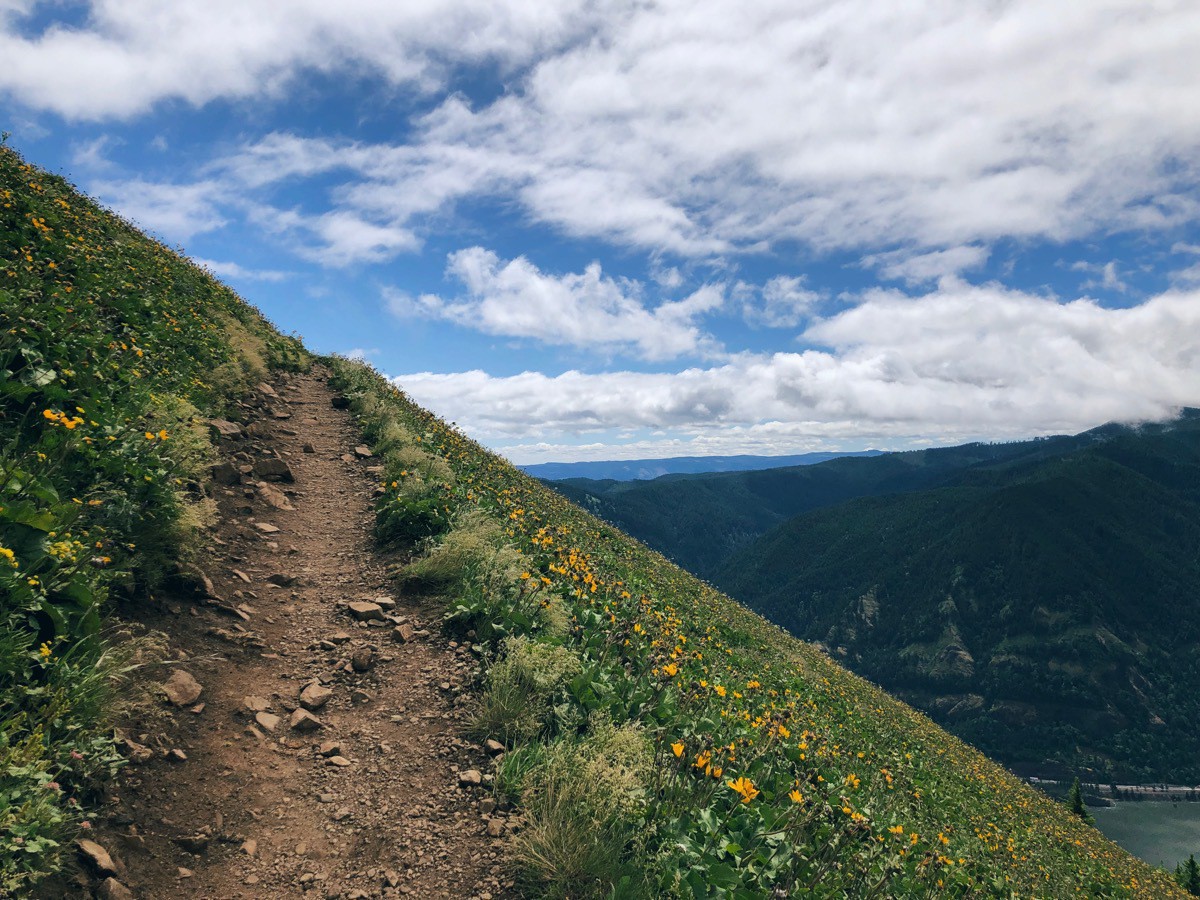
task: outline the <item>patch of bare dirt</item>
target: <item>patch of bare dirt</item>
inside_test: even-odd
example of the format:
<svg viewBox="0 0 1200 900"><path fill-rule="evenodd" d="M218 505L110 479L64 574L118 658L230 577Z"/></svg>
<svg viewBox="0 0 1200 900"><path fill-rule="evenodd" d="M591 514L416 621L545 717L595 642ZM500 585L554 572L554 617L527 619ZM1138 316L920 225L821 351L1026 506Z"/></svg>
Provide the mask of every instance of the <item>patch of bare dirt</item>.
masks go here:
<svg viewBox="0 0 1200 900"><path fill-rule="evenodd" d="M499 862L502 836L511 825L478 778L491 767L485 750L461 736L467 688L478 669L474 655L441 634L438 609L397 594L385 575L385 558L371 545L372 501L378 470L346 410L338 409L320 370L262 388L239 425L219 425L222 463L213 471L220 518L207 553L185 579L191 587L124 614L169 635L173 662L155 675L165 685L160 713L127 724L125 750L132 760L91 836L110 857L111 873L81 853L81 872L66 896L158 898L496 898L512 894Z"/></svg>

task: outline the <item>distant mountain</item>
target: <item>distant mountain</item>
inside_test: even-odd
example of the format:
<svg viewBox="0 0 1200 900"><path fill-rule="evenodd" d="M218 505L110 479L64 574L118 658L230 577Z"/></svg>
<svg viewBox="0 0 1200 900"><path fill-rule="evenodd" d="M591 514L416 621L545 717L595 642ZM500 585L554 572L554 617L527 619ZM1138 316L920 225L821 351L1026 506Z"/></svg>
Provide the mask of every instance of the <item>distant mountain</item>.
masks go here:
<svg viewBox="0 0 1200 900"><path fill-rule="evenodd" d="M1053 458L1009 461L962 470L931 490L859 499L801 515L734 554L713 577L716 584L801 637L822 642L852 668L928 711L962 737L1012 765L1036 766L1047 759L1094 766L1117 777L1200 781L1200 439L1200 413L1191 409L1175 423L1137 428L1107 427L1089 433L1092 444Z"/></svg>
<svg viewBox="0 0 1200 900"><path fill-rule="evenodd" d="M573 480L554 487L640 538L802 638L823 643L839 660L924 709L961 736L1014 767L1034 770L1051 760L1132 779L1200 781L1200 516L1200 410L1186 410L1176 422L1134 427L1108 425L1077 435L995 445L975 444L768 471L675 477L640 483Z"/></svg>
<svg viewBox="0 0 1200 900"><path fill-rule="evenodd" d="M665 475L757 470L815 464L837 458L881 455L883 451L869 450L849 452L816 452L784 456L757 456L753 455L709 456L535 464L521 467L527 474L546 480L561 480L579 478L622 481L655 479Z"/></svg>
<svg viewBox="0 0 1200 900"><path fill-rule="evenodd" d="M666 476L650 481L573 479L549 483L552 488L663 553L681 566L702 577L712 577L730 555L773 528L802 513L861 497L920 490L938 485L956 473L977 467L1057 456L1103 439L1103 428L1082 435L1045 438L1002 444L975 443L954 447L840 458L817 464L755 471Z"/></svg>

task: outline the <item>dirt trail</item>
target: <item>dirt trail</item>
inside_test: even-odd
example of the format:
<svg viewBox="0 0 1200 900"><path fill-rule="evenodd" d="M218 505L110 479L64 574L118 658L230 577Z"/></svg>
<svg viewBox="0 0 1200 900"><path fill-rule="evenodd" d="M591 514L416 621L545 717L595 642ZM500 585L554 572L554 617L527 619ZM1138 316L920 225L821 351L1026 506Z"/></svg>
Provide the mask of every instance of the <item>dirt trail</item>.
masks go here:
<svg viewBox="0 0 1200 900"><path fill-rule="evenodd" d="M509 824L491 805L489 788L469 783L490 767L483 749L460 737L464 708L459 690L474 676L474 657L438 631L438 609L398 595L385 579L385 561L369 540L376 459L355 454L362 441L348 413L335 407L322 371L279 381L249 406L244 433L220 440L227 465L216 473L232 483L214 487L221 515L210 557L201 559L198 596L162 598L135 618L168 634L179 664L163 669L162 680L182 669L203 687L194 703L185 691L166 721L131 722L129 751L150 758L123 771L116 801L93 832L116 859L117 876L136 898L221 898L502 897L511 891L499 868L499 836ZM306 733L300 691L312 684L307 697L320 726ZM377 603L359 610L357 619L348 603Z"/></svg>

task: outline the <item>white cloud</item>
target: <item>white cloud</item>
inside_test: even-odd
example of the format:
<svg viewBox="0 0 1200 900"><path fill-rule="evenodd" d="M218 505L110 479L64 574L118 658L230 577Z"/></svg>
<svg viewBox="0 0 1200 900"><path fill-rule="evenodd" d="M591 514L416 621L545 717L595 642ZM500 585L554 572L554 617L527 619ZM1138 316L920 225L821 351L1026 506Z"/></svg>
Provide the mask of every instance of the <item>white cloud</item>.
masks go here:
<svg viewBox="0 0 1200 900"><path fill-rule="evenodd" d="M202 181L185 184L151 182L140 179L92 182L92 192L136 225L154 232L171 241L185 241L198 234L215 231L229 222L221 207L224 185L214 181Z"/></svg>
<svg viewBox="0 0 1200 900"><path fill-rule="evenodd" d="M705 285L683 299L663 301L652 307L643 302L643 287L639 282L605 277L598 262L590 264L582 273L546 274L524 257L505 262L494 253L478 246L451 253L446 272L464 285L465 296L450 301L430 294L414 297L391 289L385 292L391 311L398 315L434 318L491 334L532 339L547 344L598 350L626 350L651 361L717 351L716 343L695 321L719 308L725 300L722 286Z"/></svg>
<svg viewBox="0 0 1200 900"><path fill-rule="evenodd" d="M1111 260L1105 263L1090 263L1086 261L1077 261L1070 266L1070 270L1088 273L1092 276L1084 281L1081 285L1081 290L1100 289L1121 292L1127 292L1129 288L1119 275L1117 262Z"/></svg>
<svg viewBox="0 0 1200 900"><path fill-rule="evenodd" d="M497 378L480 371L451 374L416 373L395 379L411 395L495 446L529 452L538 442L560 447L578 443L578 436L641 429L656 433L649 442L661 449L698 441L709 452L788 452L820 441L859 445L927 441L932 434L942 443L985 437L996 439L1081 430L1108 421L1135 421L1167 417L1181 405L1200 405L1200 292L1170 292L1128 309L1106 309L1087 299L1067 303L1003 288L947 281L920 297L883 289L867 293L858 305L810 327L805 338L825 348L769 355L745 354L719 366L668 373L613 372L593 375L570 370L555 377L535 372Z"/></svg>
<svg viewBox="0 0 1200 900"><path fill-rule="evenodd" d="M738 283L739 294L743 297L743 313L750 323L775 328L788 328L797 326L811 315L823 297L819 292L812 291L804 286L806 279L802 276L776 276L771 278L759 289L744 283Z"/></svg>
<svg viewBox="0 0 1200 900"><path fill-rule="evenodd" d="M876 267L883 278L890 280L902 280L911 285L918 285L960 274L965 271L978 268L984 264L990 255L989 248L976 245L965 245L919 253L895 251L869 255L863 258L863 264L869 267Z"/></svg>
<svg viewBox="0 0 1200 900"><path fill-rule="evenodd" d="M225 278L254 281L277 282L285 280L290 277L290 273L284 271L248 268L232 261L219 261L206 259L198 257L191 257L194 263L206 269L219 278Z"/></svg>
<svg viewBox="0 0 1200 900"><path fill-rule="evenodd" d="M903 256L880 257L885 276L919 283L976 266L999 238L1062 240L1123 229L1155 229L1200 220L1195 147L1200 140L1200 106L1194 102L1200 5L1116 0L1050 6L1036 0L981 4L936 0L904 4L841 0L745 5L719 0L668 0L652 4L413 3L297 1L283 16L269 3L162 4L144 0L94 0L86 26L27 37L10 27L0 38L0 88L26 103L81 117L132 116L164 97L200 104L217 97L271 97L302 70L365 72L437 93L446 72L494 60L501 64L505 87L497 100L474 107L455 94L417 121L407 143L367 145L274 134L227 161L227 171L260 188L321 173L344 180L327 208L328 256L334 263L379 259L408 248L424 220L466 197L501 196L567 234L700 258L797 240L820 250L906 248ZM384 234L367 245L336 232L341 222L367 223Z"/></svg>
<svg viewBox="0 0 1200 900"><path fill-rule="evenodd" d="M392 82L430 91L441 83L449 57L458 62L496 62L507 69L582 33L590 24L589 5L581 2L493 3L482 0L450 0L434 4L347 0L334 4L319 0L291 0L285 8L264 0L208 0L204 3L162 3L155 0L90 0L82 27L52 25L40 34L25 34L19 18L0 5L0 89L28 106L52 110L71 119L128 118L170 97L198 106L218 98L275 98L300 71L342 72L366 69Z"/></svg>

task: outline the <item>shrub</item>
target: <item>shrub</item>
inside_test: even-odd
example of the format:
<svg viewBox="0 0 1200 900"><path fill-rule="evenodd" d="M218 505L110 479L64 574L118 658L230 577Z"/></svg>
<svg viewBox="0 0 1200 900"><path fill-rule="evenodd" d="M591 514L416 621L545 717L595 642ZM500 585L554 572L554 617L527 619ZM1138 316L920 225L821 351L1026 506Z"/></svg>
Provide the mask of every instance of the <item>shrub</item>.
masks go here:
<svg viewBox="0 0 1200 900"><path fill-rule="evenodd" d="M544 733L566 731L583 719L564 689L567 682L581 671L582 665L578 655L565 647L533 641L523 637L513 637L503 641L501 658L490 668L472 729L482 737L495 738L510 746L531 741Z"/></svg>
<svg viewBox="0 0 1200 900"><path fill-rule="evenodd" d="M523 776L521 798L525 811L525 825L506 850L526 886L548 897L574 898L648 895L641 876L646 835L642 831L642 811L646 804L645 782L653 761L649 743L638 727L629 724L618 729L602 721L586 739L562 741L551 746Z"/></svg>

